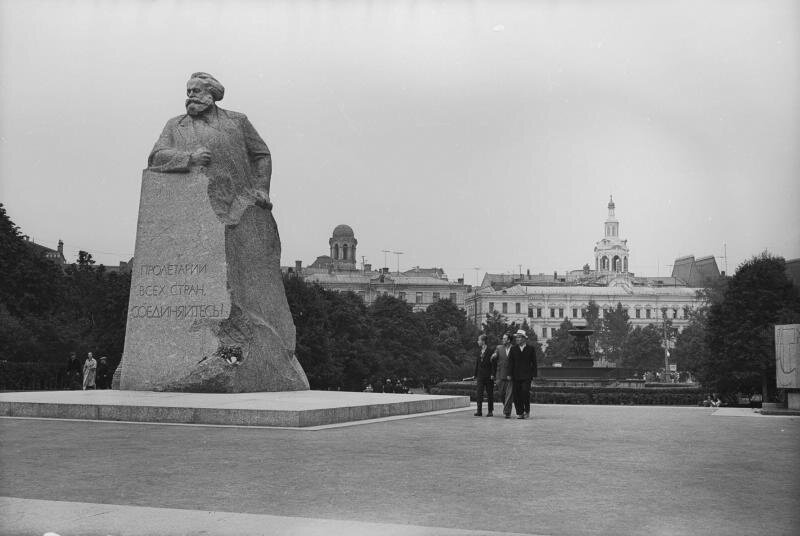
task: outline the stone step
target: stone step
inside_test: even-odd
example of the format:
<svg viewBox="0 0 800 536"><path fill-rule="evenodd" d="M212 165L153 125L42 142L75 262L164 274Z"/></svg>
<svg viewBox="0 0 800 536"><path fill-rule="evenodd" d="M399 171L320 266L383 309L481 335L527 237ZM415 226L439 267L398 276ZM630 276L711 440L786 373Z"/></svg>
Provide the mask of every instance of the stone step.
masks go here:
<svg viewBox="0 0 800 536"><path fill-rule="evenodd" d="M0 416L166 423L180 423L247 426L312 427L397 416L417 414L469 407L469 397L407 394L361 393L330 391L308 391L214 394L108 390L89 390L85 391L48 391L0 393Z"/></svg>

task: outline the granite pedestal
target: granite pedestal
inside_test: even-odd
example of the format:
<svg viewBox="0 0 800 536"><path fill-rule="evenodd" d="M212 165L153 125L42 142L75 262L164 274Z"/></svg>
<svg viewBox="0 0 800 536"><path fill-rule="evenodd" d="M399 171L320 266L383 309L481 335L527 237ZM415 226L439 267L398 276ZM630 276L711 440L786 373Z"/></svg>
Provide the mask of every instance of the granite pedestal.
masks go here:
<svg viewBox="0 0 800 536"><path fill-rule="evenodd" d="M287 427L311 427L469 407L469 397L402 394L359 393L331 391L302 391L246 393L188 393L106 390L83 391L49 391L0 393L0 416L144 422Z"/></svg>

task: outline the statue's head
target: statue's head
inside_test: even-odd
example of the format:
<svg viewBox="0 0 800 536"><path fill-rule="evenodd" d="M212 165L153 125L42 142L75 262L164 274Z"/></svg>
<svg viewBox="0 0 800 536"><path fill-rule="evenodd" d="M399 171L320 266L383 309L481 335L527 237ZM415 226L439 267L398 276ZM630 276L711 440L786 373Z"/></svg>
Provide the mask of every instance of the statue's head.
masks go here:
<svg viewBox="0 0 800 536"><path fill-rule="evenodd" d="M217 101L222 100L224 93L224 87L212 75L202 72L196 72L191 75L187 83L187 93L186 106L187 112L191 115L197 115L202 113L210 107Z"/></svg>

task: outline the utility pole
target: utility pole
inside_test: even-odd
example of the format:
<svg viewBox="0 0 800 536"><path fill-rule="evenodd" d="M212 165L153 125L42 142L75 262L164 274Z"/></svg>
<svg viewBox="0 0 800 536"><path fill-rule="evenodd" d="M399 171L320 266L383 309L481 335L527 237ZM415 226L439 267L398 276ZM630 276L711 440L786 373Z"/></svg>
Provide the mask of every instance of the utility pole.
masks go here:
<svg viewBox="0 0 800 536"><path fill-rule="evenodd" d="M362 263L362 272L365 271L365 256L362 255L361 257Z"/></svg>
<svg viewBox="0 0 800 536"><path fill-rule="evenodd" d="M728 275L727 256L727 246L725 242L723 243L724 253L723 251L724 267L725 275L727 276Z"/></svg>
<svg viewBox="0 0 800 536"><path fill-rule="evenodd" d="M400 274L399 269L399 256L403 254L403 252L393 251L391 252L396 255L397 261L397 275L399 275Z"/></svg>
<svg viewBox="0 0 800 536"><path fill-rule="evenodd" d="M667 308L663 306L661 310L662 312L663 340L664 352L665 366L664 383L671 383L670 379L669 360L670 355L669 350L669 342L667 336Z"/></svg>

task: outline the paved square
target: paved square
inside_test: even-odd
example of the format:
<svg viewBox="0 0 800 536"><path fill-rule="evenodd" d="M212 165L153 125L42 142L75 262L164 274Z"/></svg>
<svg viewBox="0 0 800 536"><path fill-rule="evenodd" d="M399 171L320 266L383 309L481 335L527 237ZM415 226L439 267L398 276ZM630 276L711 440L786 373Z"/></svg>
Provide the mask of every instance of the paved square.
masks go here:
<svg viewBox="0 0 800 536"><path fill-rule="evenodd" d="M0 418L0 497L2 534L57 532L61 534L201 534L324 534L486 534L492 532L565 535L602 534L800 534L800 417L762 416L749 410L700 408L535 405L532 420L474 417L466 411L318 430L301 430ZM161 530L147 528L161 522Z"/></svg>

